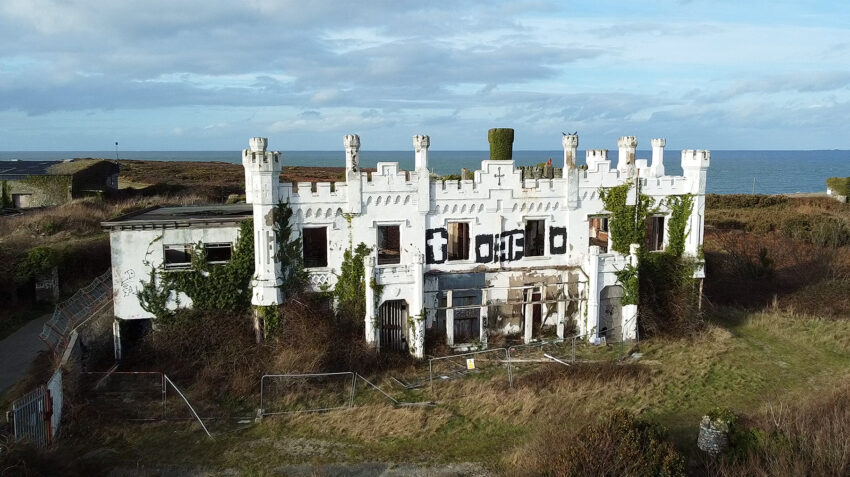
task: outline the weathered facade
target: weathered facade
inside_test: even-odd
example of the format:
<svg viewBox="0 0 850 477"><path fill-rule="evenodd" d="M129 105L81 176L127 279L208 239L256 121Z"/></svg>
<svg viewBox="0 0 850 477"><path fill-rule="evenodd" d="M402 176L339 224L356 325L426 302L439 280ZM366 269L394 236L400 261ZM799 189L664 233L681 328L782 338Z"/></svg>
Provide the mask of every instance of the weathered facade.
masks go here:
<svg viewBox="0 0 850 477"><path fill-rule="evenodd" d="M101 193L118 188L119 167L117 163L105 160L87 159L75 159L64 161L0 161L0 184L4 205L10 208L28 208L60 205L75 198Z"/></svg>
<svg viewBox="0 0 850 477"><path fill-rule="evenodd" d="M288 203L293 210L292 227L301 234L310 286L315 292L334 288L345 250L364 242L373 252L365 260L366 308L364 319L366 340L381 349L407 350L417 357L423 357L427 329L454 347L483 347L494 333L516 335L526 342L546 337L578 333L592 340L635 338L637 330L637 305L622 305L623 290L615 273L638 261L637 246L662 251L667 245L669 214L664 197L691 194L694 202L686 226L684 254L697 258L703 239L704 194L709 151L682 150L683 176L665 176L663 161L664 139L652 139L652 161L636 158L637 138L620 137L618 163L613 167L606 150L587 150L586 167L576 166L578 135L563 135L563 162L540 178L528 178L512 160L484 160L468 179L445 181L433 178L428 169L429 136L414 136L415 170L401 171L396 163L378 163L376 172L362 172L358 163L360 138L351 134L344 139L346 173L345 182L284 184L278 178L284 157L268 150L265 138L254 138L242 157L246 178L246 199L253 207L256 275L252 303L261 306L280 304L280 264L274 261L276 246L271 210L278 202ZM139 306L132 291L135 283L147 279L148 268L163 265L165 247L211 240L215 242L235 241L236 224L193 224L168 226L139 218L135 229L117 222L104 225L112 227L116 317L123 319L150 318ZM647 240L623 254L613 250L600 190L631 183L631 201L637 189L657 204L647 222ZM149 265L140 267L142 255Z"/></svg>

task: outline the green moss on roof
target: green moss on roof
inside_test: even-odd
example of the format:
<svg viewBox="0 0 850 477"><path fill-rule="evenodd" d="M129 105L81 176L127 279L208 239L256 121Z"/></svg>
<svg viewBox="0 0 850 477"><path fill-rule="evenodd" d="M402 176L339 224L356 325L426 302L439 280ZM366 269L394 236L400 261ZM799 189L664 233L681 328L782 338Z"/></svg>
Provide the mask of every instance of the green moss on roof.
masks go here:
<svg viewBox="0 0 850 477"><path fill-rule="evenodd" d="M73 161L63 162L49 166L47 170L49 175L72 175L100 163L110 162L102 159L90 159L74 159Z"/></svg>

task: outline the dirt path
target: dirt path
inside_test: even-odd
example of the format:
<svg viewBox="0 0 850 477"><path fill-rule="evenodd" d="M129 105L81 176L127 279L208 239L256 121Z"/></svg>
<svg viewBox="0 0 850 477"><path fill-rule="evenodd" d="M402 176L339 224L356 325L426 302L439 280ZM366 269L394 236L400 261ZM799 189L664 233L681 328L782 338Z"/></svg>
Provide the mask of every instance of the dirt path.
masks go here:
<svg viewBox="0 0 850 477"><path fill-rule="evenodd" d="M51 315L47 314L31 321L0 342L0 395L15 384L26 372L28 368L40 351L46 349L46 345L39 339L39 335L45 323Z"/></svg>

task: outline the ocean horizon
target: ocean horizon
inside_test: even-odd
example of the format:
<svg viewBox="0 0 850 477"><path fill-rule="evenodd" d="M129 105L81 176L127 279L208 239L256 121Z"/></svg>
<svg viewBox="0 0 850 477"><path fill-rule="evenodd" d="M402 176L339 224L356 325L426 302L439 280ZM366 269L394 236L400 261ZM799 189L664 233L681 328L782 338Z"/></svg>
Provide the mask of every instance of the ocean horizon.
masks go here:
<svg viewBox="0 0 850 477"><path fill-rule="evenodd" d="M712 150L707 182L707 193L748 193L781 194L822 192L826 190L825 178L850 176L850 150ZM211 161L237 164L241 162L241 151L119 151L116 157L127 160L180 161L200 162ZM429 169L438 174L458 174L462 168L479 169L482 160L488 159L489 151L450 151L430 150L429 155ZM19 160L61 160L75 158L93 158L116 159L114 151L0 151L0 161ZM287 151L282 151L284 166L344 167L344 151ZM414 155L412 150L386 151L360 150L360 163L362 167L375 167L378 162L398 162L401 169L413 169ZM532 165L552 159L553 165L558 166L563 156L563 150L514 150L514 160L517 165ZM668 175L681 175L680 150L666 150L664 158L665 170ZM618 151L608 150L612 166L616 165ZM638 158L651 158L651 150L638 150ZM585 153L582 149L578 153L578 163L583 165Z"/></svg>

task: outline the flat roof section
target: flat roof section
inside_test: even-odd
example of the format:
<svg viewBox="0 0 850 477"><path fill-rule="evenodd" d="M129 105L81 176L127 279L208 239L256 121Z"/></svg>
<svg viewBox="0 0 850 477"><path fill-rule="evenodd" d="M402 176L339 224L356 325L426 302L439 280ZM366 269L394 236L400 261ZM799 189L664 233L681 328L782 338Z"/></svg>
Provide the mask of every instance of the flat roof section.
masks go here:
<svg viewBox="0 0 850 477"><path fill-rule="evenodd" d="M195 225L226 225L238 223L253 216L253 206L249 204L231 204L227 205L201 205L170 207L154 207L130 213L112 220L102 222L101 226L108 229L159 228L166 228L187 227Z"/></svg>
<svg viewBox="0 0 850 477"><path fill-rule="evenodd" d="M20 179L16 176L39 175L47 175L49 167L58 164L60 164L64 161L23 161L13 160L11 161L0 161L0 178L11 180Z"/></svg>

